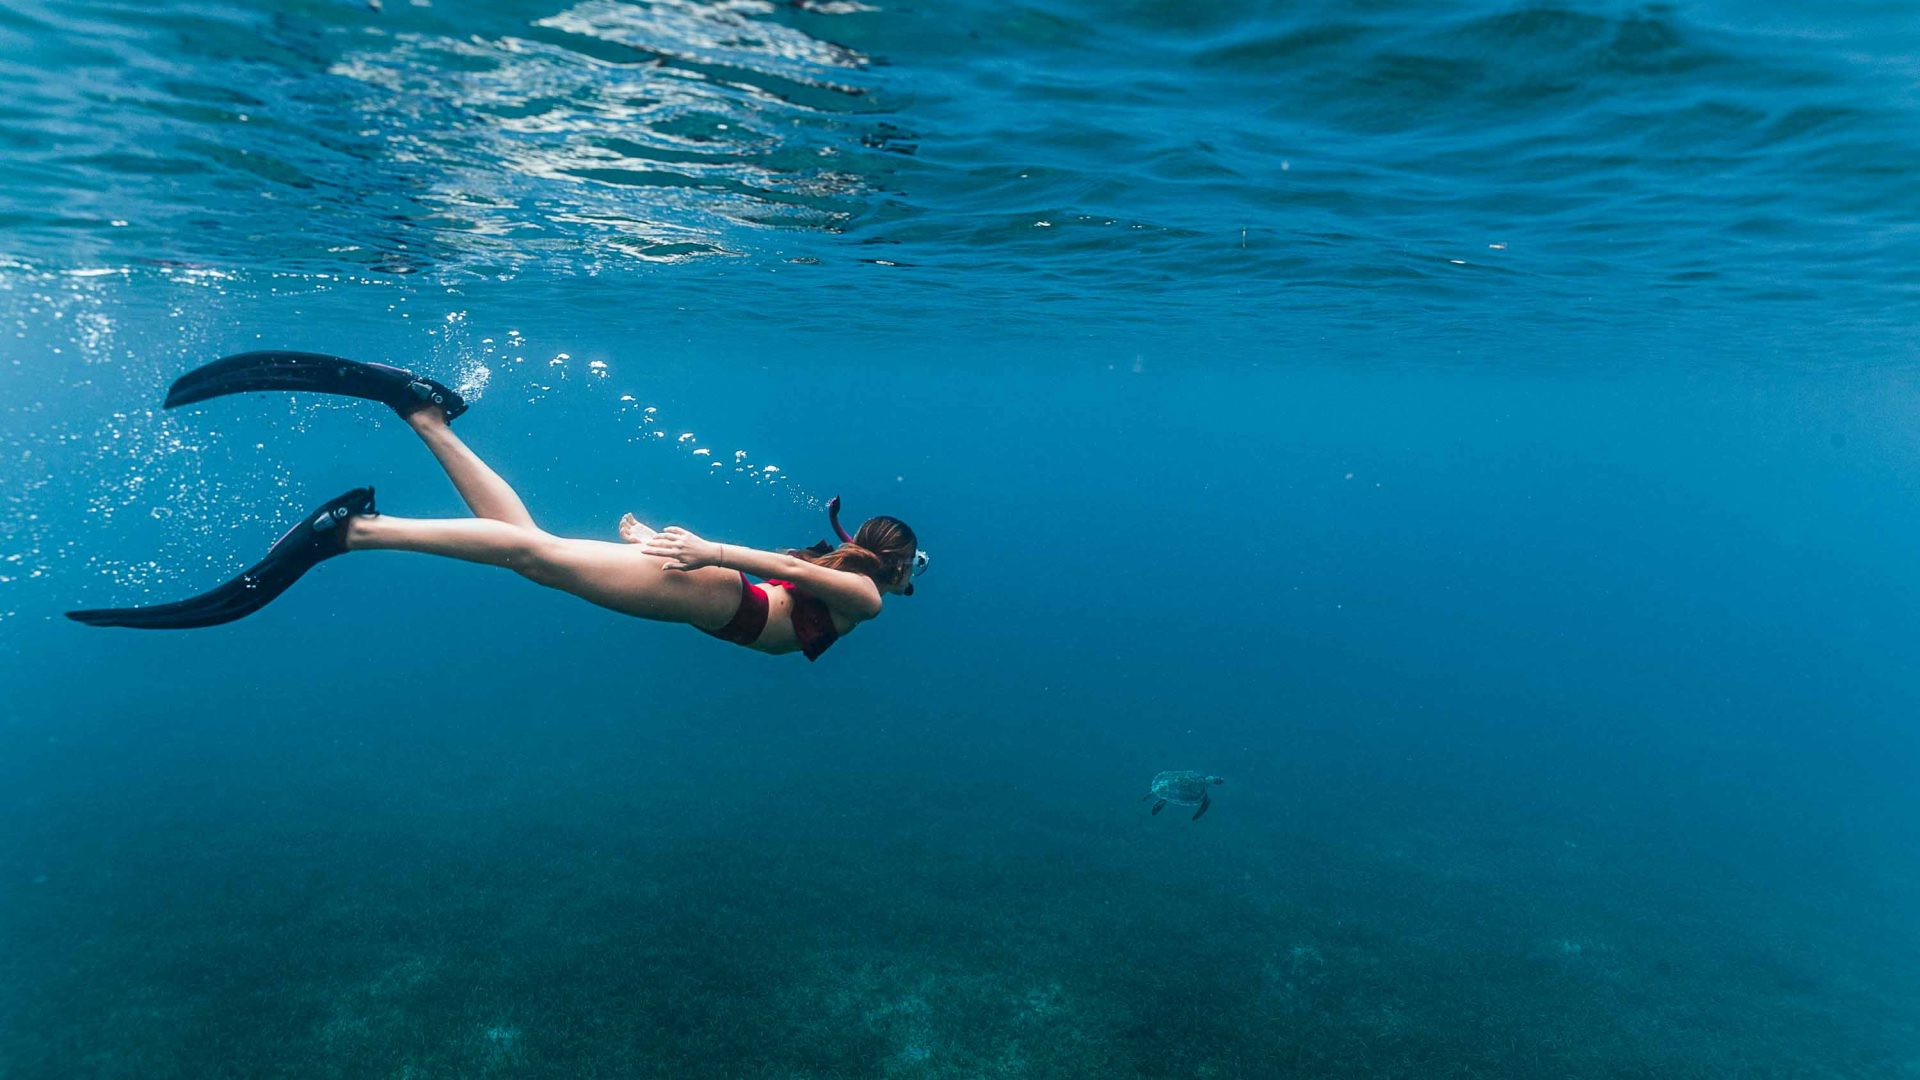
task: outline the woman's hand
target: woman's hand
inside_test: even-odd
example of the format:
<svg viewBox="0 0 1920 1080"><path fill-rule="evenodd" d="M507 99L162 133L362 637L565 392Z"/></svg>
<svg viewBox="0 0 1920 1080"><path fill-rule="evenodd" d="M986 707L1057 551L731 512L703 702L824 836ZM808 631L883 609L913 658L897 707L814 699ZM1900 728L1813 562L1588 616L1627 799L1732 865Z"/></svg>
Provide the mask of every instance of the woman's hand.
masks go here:
<svg viewBox="0 0 1920 1080"><path fill-rule="evenodd" d="M644 540L641 549L644 554L664 557L670 560L664 569L685 571L721 564L723 545L707 541L680 527L670 526Z"/></svg>

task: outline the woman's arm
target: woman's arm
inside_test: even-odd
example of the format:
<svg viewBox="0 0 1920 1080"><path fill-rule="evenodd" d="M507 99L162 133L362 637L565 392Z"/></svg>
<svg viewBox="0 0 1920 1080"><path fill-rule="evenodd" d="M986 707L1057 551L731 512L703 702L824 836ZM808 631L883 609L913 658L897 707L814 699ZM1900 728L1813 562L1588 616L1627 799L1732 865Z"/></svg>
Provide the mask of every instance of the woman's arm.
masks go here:
<svg viewBox="0 0 1920 1080"><path fill-rule="evenodd" d="M865 619L875 617L882 607L878 586L866 575L827 568L786 554L707 541L678 526L670 526L644 541L643 553L669 558L666 570L685 571L707 566L720 566L763 578L790 580L852 618Z"/></svg>

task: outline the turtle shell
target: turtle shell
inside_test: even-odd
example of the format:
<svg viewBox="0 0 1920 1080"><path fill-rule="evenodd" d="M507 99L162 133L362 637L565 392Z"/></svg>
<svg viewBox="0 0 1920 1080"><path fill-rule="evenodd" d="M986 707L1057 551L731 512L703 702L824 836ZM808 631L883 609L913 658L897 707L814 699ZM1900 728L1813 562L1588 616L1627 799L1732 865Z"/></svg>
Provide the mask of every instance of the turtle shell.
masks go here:
<svg viewBox="0 0 1920 1080"><path fill-rule="evenodd" d="M1207 775L1191 771L1164 771L1154 777L1151 789L1154 796L1176 804L1193 805L1202 801L1211 785Z"/></svg>

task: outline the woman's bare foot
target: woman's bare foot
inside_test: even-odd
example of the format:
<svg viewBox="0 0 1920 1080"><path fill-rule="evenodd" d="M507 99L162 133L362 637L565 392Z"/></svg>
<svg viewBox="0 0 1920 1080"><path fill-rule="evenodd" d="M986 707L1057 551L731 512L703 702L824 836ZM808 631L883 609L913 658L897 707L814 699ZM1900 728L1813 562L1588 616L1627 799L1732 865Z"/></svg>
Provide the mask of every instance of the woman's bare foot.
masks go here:
<svg viewBox="0 0 1920 1080"><path fill-rule="evenodd" d="M632 513L626 513L619 522L619 533L623 541L632 544L641 544L656 534L655 530L639 522Z"/></svg>

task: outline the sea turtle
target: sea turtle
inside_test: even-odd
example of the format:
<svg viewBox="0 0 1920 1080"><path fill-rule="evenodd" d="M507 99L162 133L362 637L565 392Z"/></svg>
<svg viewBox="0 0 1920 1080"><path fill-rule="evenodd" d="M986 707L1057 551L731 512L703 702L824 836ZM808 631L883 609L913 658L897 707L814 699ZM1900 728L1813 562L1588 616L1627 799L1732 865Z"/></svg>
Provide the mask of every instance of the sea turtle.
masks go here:
<svg viewBox="0 0 1920 1080"><path fill-rule="evenodd" d="M1198 805L1191 819L1196 820L1210 808L1208 787L1225 783L1223 778L1190 771L1163 771L1153 778L1150 792L1140 800L1156 799L1150 813L1157 814L1170 802L1182 805Z"/></svg>

